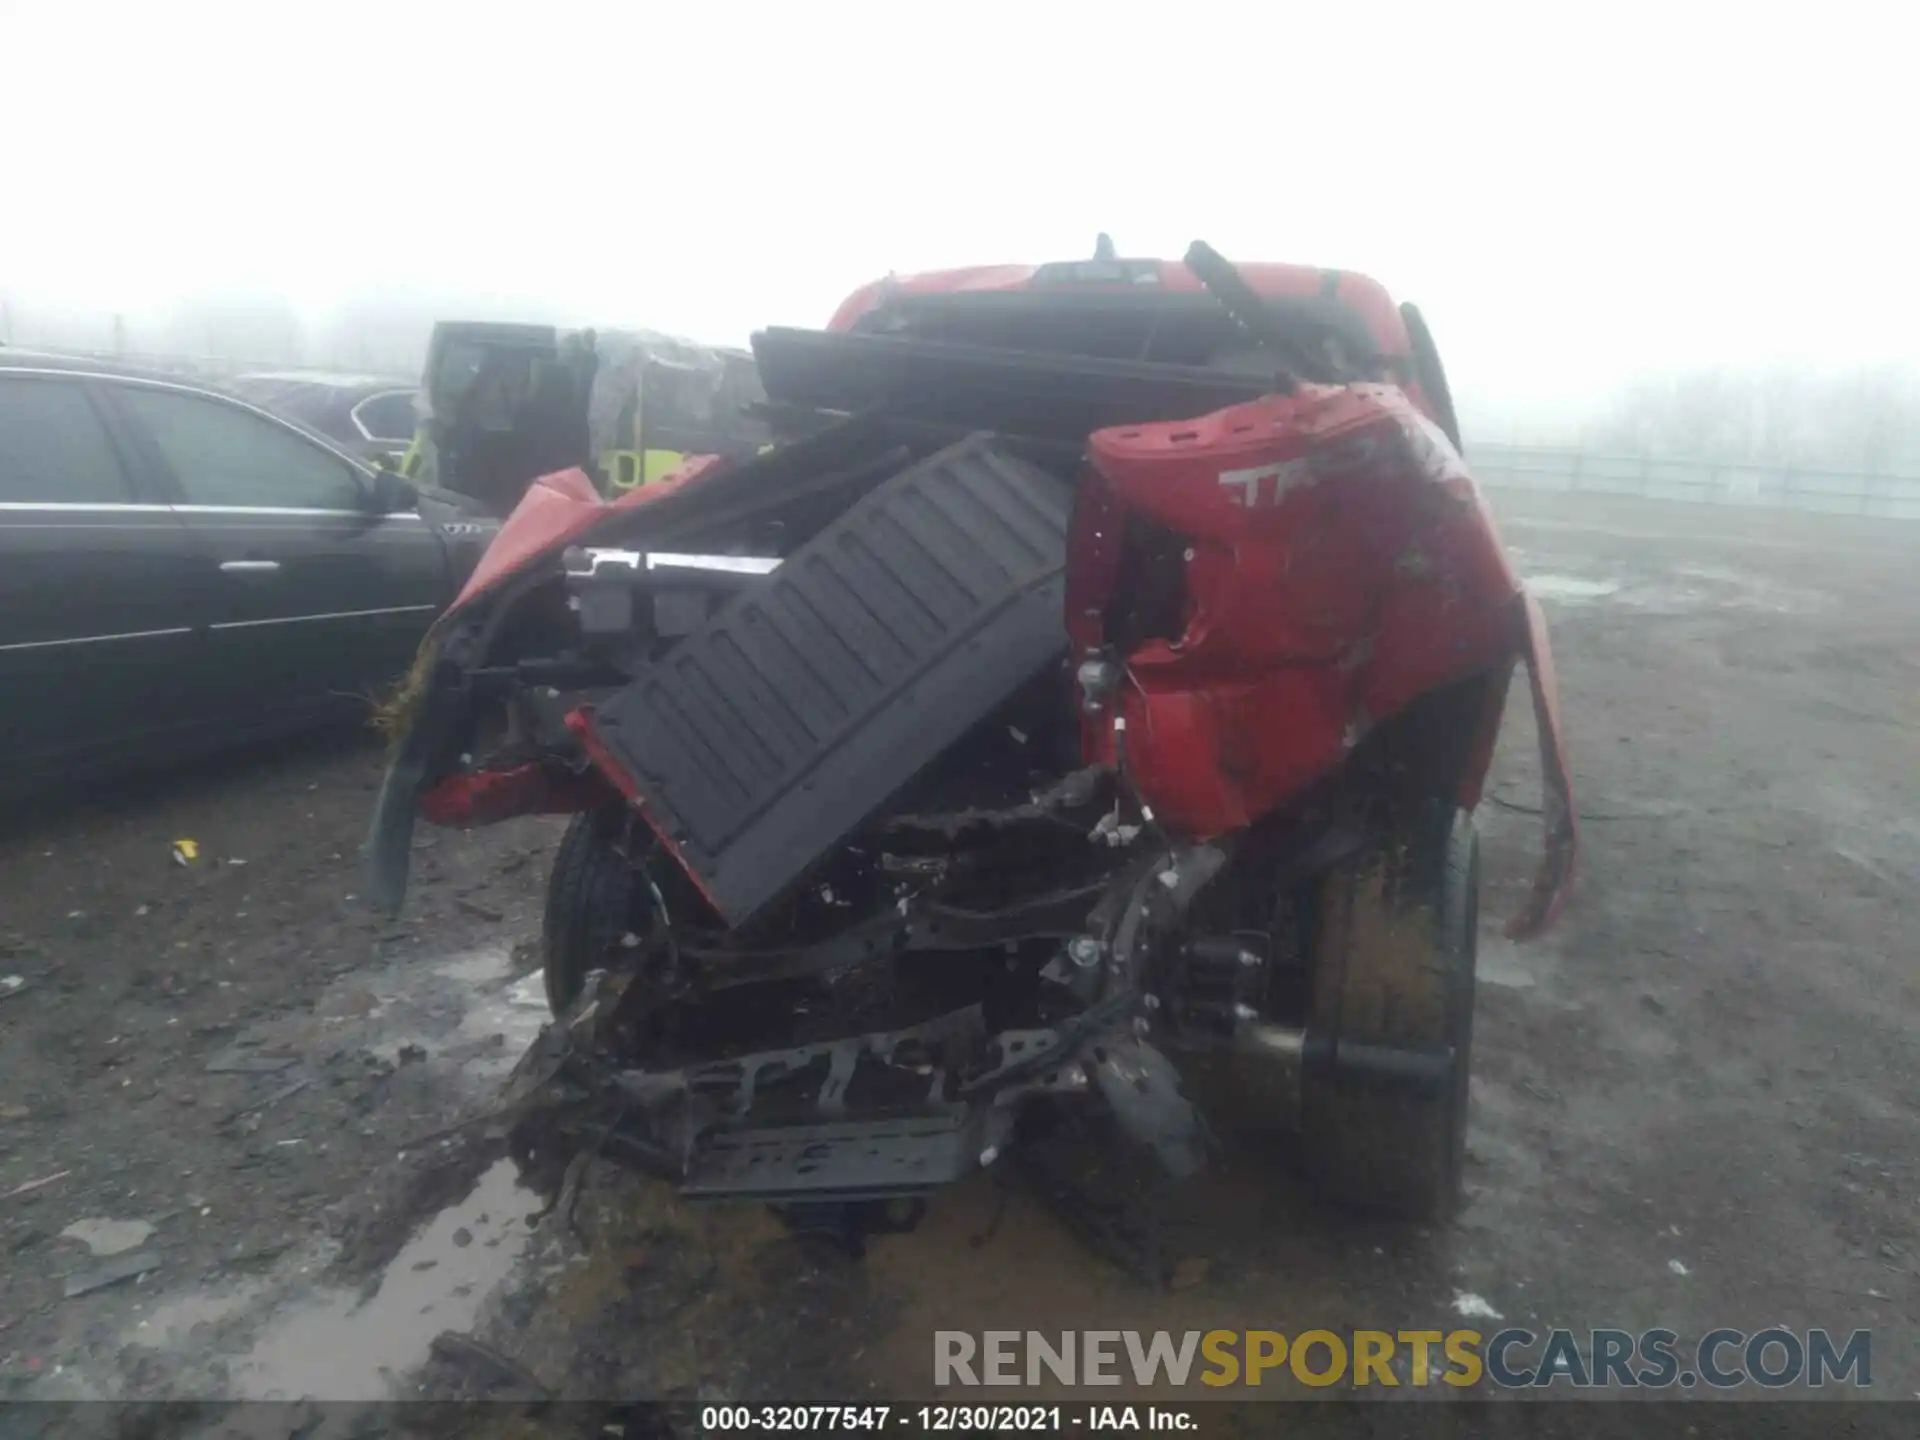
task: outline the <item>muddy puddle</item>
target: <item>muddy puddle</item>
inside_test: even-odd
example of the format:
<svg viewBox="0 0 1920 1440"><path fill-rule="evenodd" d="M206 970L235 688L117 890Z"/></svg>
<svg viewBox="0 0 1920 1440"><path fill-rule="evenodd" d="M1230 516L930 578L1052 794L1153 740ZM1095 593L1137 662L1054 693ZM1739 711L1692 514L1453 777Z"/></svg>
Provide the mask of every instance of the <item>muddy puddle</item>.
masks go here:
<svg viewBox="0 0 1920 1440"><path fill-rule="evenodd" d="M488 947L433 960L410 962L374 978L367 986L373 1002L366 1014L358 1049L392 1063L404 1053L455 1062L473 1080L484 1082L503 1077L538 1035L549 1016L539 971L521 974L508 947Z"/></svg>
<svg viewBox="0 0 1920 1440"><path fill-rule="evenodd" d="M324 1257L311 1256L282 1275L165 1297L124 1333L123 1340L134 1348L211 1361L206 1392L227 1399L262 1400L378 1401L403 1395L405 1377L428 1359L434 1337L446 1331L465 1333L474 1326L487 1299L509 1278L531 1239L527 1218L541 1206L538 1197L520 1187L512 1162L502 1160L486 1171L466 1198L434 1215L372 1282L358 1290L308 1283L324 1271Z"/></svg>
<svg viewBox="0 0 1920 1440"><path fill-rule="evenodd" d="M121 1314L65 1363L47 1367L34 1388L39 1398L95 1399L125 1393L131 1373L166 1373L174 1396L258 1400L376 1401L402 1394L441 1332L468 1333L525 1256L541 1198L521 1187L512 1162L503 1160L482 1171L463 1196L443 1191L423 1201L417 1219L392 1237L398 1251L370 1274L343 1244L337 1216L303 1215L265 1269L216 1262L188 1272L171 1253L161 1273L127 1289ZM406 1152L408 1142L485 1109L548 1018L541 982L506 945L411 959L347 977L321 994L311 1010L279 1014L245 1028L221 1056L216 1083L253 1107L261 1133L239 1140L259 1156L297 1145L302 1156L326 1153L337 1125L365 1134L373 1122L349 1106L296 1115L301 1100L363 1084L406 1088L387 1120L395 1150L383 1151L380 1165L445 1166L437 1148ZM234 1059L259 1058L258 1073L232 1074ZM245 1223L244 1194L223 1202ZM378 1175L368 1172L365 1204L373 1204Z"/></svg>
<svg viewBox="0 0 1920 1440"><path fill-rule="evenodd" d="M234 1396L246 1399L374 1400L389 1397L401 1376L427 1360L433 1336L445 1331L464 1332L473 1326L487 1297L509 1274L529 1242L528 1216L540 1208L538 1198L519 1186L512 1162L503 1160L491 1167L466 1199L435 1216L399 1253L369 1292L321 1291L271 1321L248 1350L228 1367Z"/></svg>
<svg viewBox="0 0 1920 1440"><path fill-rule="evenodd" d="M1527 575L1525 583L1531 593L1543 601L1574 603L1590 602L1611 596L1622 590L1621 582L1614 580L1585 578L1563 574L1544 573Z"/></svg>
<svg viewBox="0 0 1920 1440"><path fill-rule="evenodd" d="M1816 612L1829 606L1829 598L1816 591L1777 583L1725 567L1682 565L1656 577L1622 578L1577 574L1527 567L1524 582L1529 593L1544 603L1559 607L1576 607L1607 601L1645 613L1670 614L1704 610L1754 611L1777 614Z"/></svg>
<svg viewBox="0 0 1920 1440"><path fill-rule="evenodd" d="M300 1287L298 1300L281 1302L227 1366L231 1395L248 1399L376 1400L390 1396L399 1380L426 1360L436 1334L470 1330L487 1298L512 1272L529 1241L528 1217L541 1207L538 1197L520 1186L512 1162L501 1160L485 1171L467 1197L428 1218L373 1280L358 1289ZM500 946L407 962L368 978L362 1014L348 1025L356 1049L391 1062L412 1061L443 1069L472 1103L484 1100L527 1049L549 1017L538 972L522 974L510 949Z"/></svg>

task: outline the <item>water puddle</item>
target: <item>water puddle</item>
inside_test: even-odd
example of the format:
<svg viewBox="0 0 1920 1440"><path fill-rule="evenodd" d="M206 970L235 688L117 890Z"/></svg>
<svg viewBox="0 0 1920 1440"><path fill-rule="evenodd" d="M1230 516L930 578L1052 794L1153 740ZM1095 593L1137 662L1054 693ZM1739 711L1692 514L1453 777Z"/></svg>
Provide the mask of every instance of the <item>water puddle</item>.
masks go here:
<svg viewBox="0 0 1920 1440"><path fill-rule="evenodd" d="M163 1300L137 1322L128 1338L136 1345L164 1350L179 1350L191 1345L206 1345L212 1331L223 1322L245 1312L266 1289L262 1282L249 1282L222 1294L190 1293Z"/></svg>
<svg viewBox="0 0 1920 1440"><path fill-rule="evenodd" d="M550 1018L542 975L538 970L516 976L513 955L504 949L477 952L435 965L435 974L470 988L458 1027L439 1043L442 1049L460 1056L466 1069L480 1078L500 1078L515 1064Z"/></svg>
<svg viewBox="0 0 1920 1440"><path fill-rule="evenodd" d="M1738 610L1780 614L1812 613L1832 608L1830 597L1811 590L1773 583L1765 579L1718 567L1689 565L1676 567L1670 581L1639 588L1624 600L1640 609L1669 613L1702 609Z"/></svg>
<svg viewBox="0 0 1920 1440"><path fill-rule="evenodd" d="M1508 989L1534 989L1540 978L1535 958L1523 952L1516 943L1501 936L1481 938L1475 968L1477 983Z"/></svg>
<svg viewBox="0 0 1920 1440"><path fill-rule="evenodd" d="M375 984L381 1001L362 1049L392 1063L407 1049L457 1064L470 1079L489 1083L502 1077L532 1043L549 1017L540 971L517 973L514 955L507 947L490 947L397 968Z"/></svg>
<svg viewBox="0 0 1920 1440"><path fill-rule="evenodd" d="M471 1329L488 1294L505 1279L529 1241L525 1218L539 1208L539 1198L519 1185L512 1161L502 1160L486 1171L467 1198L437 1215L403 1248L387 1268L373 1292L325 1291L270 1323L230 1370L235 1397L259 1400L378 1400L391 1397L394 1381L425 1361L436 1333Z"/></svg>
<svg viewBox="0 0 1920 1440"><path fill-rule="evenodd" d="M467 985L482 986L499 983L511 975L513 961L511 949L501 946L493 946L464 952L432 963L433 974Z"/></svg>
<svg viewBox="0 0 1920 1440"><path fill-rule="evenodd" d="M1529 591L1539 600L1575 604L1601 599L1615 594L1622 588L1620 582L1612 580L1596 580L1555 573L1542 573L1528 576L1525 583Z"/></svg>
<svg viewBox="0 0 1920 1440"><path fill-rule="evenodd" d="M1584 1003L1571 993L1563 980L1563 961L1557 945L1550 939L1535 939L1522 943L1510 939L1496 929L1482 927L1474 975L1483 1001L1501 995L1500 1003L1518 1004L1533 1009L1567 1012L1582 1009Z"/></svg>
<svg viewBox="0 0 1920 1440"><path fill-rule="evenodd" d="M1528 591L1542 602L1575 607L1611 598L1642 613L1675 614L1705 610L1749 610L1784 614L1828 608L1828 598L1812 591L1774 584L1764 579L1720 566L1683 564L1657 577L1638 577L1630 583L1614 578L1597 578L1552 571L1529 572L1524 580Z"/></svg>

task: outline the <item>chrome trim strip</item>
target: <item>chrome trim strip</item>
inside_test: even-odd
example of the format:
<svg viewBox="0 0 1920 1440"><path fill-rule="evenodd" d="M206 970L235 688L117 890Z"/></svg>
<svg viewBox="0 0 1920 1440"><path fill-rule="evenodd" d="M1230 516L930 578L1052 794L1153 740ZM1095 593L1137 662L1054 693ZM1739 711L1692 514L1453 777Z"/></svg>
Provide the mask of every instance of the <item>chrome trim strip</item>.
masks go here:
<svg viewBox="0 0 1920 1440"><path fill-rule="evenodd" d="M772 557L702 555L656 552L646 555L647 569L686 569L756 575L770 574L782 565L781 559Z"/></svg>
<svg viewBox="0 0 1920 1440"><path fill-rule="evenodd" d="M568 574L581 575L597 574L603 567L656 570L689 570L767 576L782 565L780 558L745 556L720 556L657 552L648 553L611 547L585 547L583 552L588 564L586 570L570 570Z"/></svg>
<svg viewBox="0 0 1920 1440"><path fill-rule="evenodd" d="M191 629L187 627L178 627L158 630L41 641L0 644L0 652L18 652L68 646L183 635L191 634Z"/></svg>
<svg viewBox="0 0 1920 1440"><path fill-rule="evenodd" d="M209 629L223 631L313 621L320 621L439 611L441 607L434 604L417 605L339 612L333 612L214 623Z"/></svg>
<svg viewBox="0 0 1920 1440"><path fill-rule="evenodd" d="M169 507L181 514L352 517L372 521L380 521L390 519L408 519L417 520L421 518L416 511L401 511L381 514L355 509L183 504Z"/></svg>
<svg viewBox="0 0 1920 1440"><path fill-rule="evenodd" d="M163 513L292 516L352 517L375 521L388 520L422 520L417 511L398 511L381 514L355 509L212 505L105 502L0 502L0 513Z"/></svg>
<svg viewBox="0 0 1920 1440"><path fill-rule="evenodd" d="M0 512L105 513L166 513L171 507L163 504L116 502L0 502Z"/></svg>

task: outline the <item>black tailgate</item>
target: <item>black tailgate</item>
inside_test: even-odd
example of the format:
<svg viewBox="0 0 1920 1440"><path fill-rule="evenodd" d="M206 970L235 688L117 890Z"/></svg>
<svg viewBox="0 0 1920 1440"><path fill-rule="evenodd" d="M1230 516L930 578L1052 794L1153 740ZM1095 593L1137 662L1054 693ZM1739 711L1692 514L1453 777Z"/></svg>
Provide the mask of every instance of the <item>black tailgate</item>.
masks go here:
<svg viewBox="0 0 1920 1440"><path fill-rule="evenodd" d="M738 597L596 711L590 723L601 749L625 772L652 821L728 922L742 925L780 897L915 775L1064 651L1063 575L1071 486L987 436L974 436L919 462L882 484L794 554L762 584Z"/></svg>

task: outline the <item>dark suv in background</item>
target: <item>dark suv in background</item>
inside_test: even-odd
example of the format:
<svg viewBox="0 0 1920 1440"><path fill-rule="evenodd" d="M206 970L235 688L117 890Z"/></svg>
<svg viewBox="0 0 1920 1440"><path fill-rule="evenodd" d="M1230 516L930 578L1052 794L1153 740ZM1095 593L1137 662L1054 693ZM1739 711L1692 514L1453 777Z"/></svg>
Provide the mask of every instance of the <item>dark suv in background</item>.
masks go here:
<svg viewBox="0 0 1920 1440"><path fill-rule="evenodd" d="M423 633L454 595L498 526L455 496L420 488L355 458L303 426L217 390L83 360L0 349L0 792L11 793L329 722L367 719L369 701L408 669Z"/></svg>

